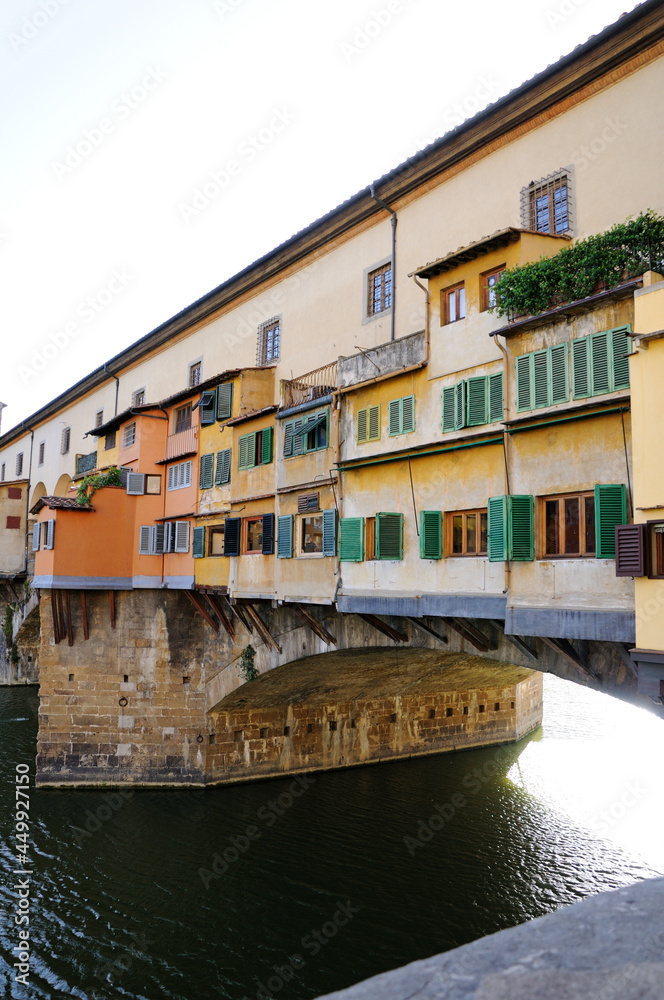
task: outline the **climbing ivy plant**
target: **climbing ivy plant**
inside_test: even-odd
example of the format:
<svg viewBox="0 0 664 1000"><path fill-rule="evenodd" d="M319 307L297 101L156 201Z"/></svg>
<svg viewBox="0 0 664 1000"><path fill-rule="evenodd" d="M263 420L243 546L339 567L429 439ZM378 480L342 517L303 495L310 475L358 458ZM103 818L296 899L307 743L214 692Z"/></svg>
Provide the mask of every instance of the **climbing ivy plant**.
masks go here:
<svg viewBox="0 0 664 1000"><path fill-rule="evenodd" d="M86 506L91 506L92 498L97 491L102 488L108 486L122 486L122 479L120 471L117 467L112 467L103 473L98 473L85 477L80 483L77 489L77 502Z"/></svg>
<svg viewBox="0 0 664 1000"><path fill-rule="evenodd" d="M250 643L243 651L240 658L240 670L247 682L252 681L260 675L254 663L256 651Z"/></svg>
<svg viewBox="0 0 664 1000"><path fill-rule="evenodd" d="M496 286L496 303L493 309L499 316L514 318L539 314L557 306L587 297L598 291L611 288L650 269L659 271L664 265L664 217L649 210L602 233L588 237L564 248L554 256L506 270Z"/></svg>

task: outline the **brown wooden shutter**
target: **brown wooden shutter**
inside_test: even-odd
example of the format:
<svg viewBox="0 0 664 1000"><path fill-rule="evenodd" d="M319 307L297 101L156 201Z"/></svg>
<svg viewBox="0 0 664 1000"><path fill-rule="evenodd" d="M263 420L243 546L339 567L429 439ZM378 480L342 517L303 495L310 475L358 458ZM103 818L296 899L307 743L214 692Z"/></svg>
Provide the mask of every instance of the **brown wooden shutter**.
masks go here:
<svg viewBox="0 0 664 1000"><path fill-rule="evenodd" d="M616 571L616 576L629 577L643 577L646 572L645 560L646 542L646 524L641 524L615 525Z"/></svg>

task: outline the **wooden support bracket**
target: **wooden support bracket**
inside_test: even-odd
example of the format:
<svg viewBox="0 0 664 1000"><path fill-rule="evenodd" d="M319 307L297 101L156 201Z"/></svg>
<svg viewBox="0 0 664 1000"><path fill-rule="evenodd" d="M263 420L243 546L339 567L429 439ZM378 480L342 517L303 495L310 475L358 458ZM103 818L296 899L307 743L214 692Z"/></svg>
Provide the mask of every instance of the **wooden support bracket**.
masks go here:
<svg viewBox="0 0 664 1000"><path fill-rule="evenodd" d="M62 591L57 589L56 593L59 631L61 639L64 639L67 634L67 627L65 621L63 606Z"/></svg>
<svg viewBox="0 0 664 1000"><path fill-rule="evenodd" d="M394 628L373 614L360 614L358 616L380 632L391 638L396 642L407 642L408 638L407 634Z"/></svg>
<svg viewBox="0 0 664 1000"><path fill-rule="evenodd" d="M412 616L408 616L408 620L419 630L444 644L448 644L448 638L442 634L438 633L432 628L426 624L420 619Z"/></svg>
<svg viewBox="0 0 664 1000"><path fill-rule="evenodd" d="M187 590L183 591L194 607L202 616L217 634L219 631L219 625L215 619L210 614L205 606L205 603L198 593Z"/></svg>
<svg viewBox="0 0 664 1000"><path fill-rule="evenodd" d="M324 627L306 608L297 603L293 605L296 611L314 633L320 637L326 644L337 644L337 640L335 636Z"/></svg>
<svg viewBox="0 0 664 1000"><path fill-rule="evenodd" d="M629 647L617 642L609 644L616 649L616 651L621 660L630 670L635 677L638 677L638 670L628 651Z"/></svg>
<svg viewBox="0 0 664 1000"><path fill-rule="evenodd" d="M56 592L51 589L51 605L52 617L53 631L55 644L59 644L61 637L59 623L59 617L58 613Z"/></svg>
<svg viewBox="0 0 664 1000"><path fill-rule="evenodd" d="M84 639L89 640L89 627L87 614L86 595L83 589L80 593L80 599L82 618Z"/></svg>
<svg viewBox="0 0 664 1000"><path fill-rule="evenodd" d="M65 590L64 594L65 600L66 615L67 637L69 646L73 646L73 632L71 610L70 594L69 590Z"/></svg>
<svg viewBox="0 0 664 1000"><path fill-rule="evenodd" d="M540 636L541 641L557 652L588 676L601 683L601 677L594 672L589 666L585 658L574 648L569 640L562 638L555 638Z"/></svg>
<svg viewBox="0 0 664 1000"><path fill-rule="evenodd" d="M232 623L222 608L221 603L217 600L216 595L205 592L204 594L205 598L210 606L220 619L221 623L232 641L235 639L235 629Z"/></svg>
<svg viewBox="0 0 664 1000"><path fill-rule="evenodd" d="M231 606L234 612L250 634L253 634L254 629L254 625L246 610L246 605L242 605L237 603L228 606Z"/></svg>
<svg viewBox="0 0 664 1000"><path fill-rule="evenodd" d="M467 620L463 619L448 617L443 617L442 621L454 630L468 642L481 652L486 652L497 649L497 645Z"/></svg>
<svg viewBox="0 0 664 1000"><path fill-rule="evenodd" d="M537 652L529 646L524 637L505 633L503 620L493 620L494 624L502 630L505 639L517 648L521 652L528 657L537 661L538 657Z"/></svg>
<svg viewBox="0 0 664 1000"><path fill-rule="evenodd" d="M116 620L115 597L113 591L109 591L109 600L110 620L111 628L115 630L116 624Z"/></svg>
<svg viewBox="0 0 664 1000"><path fill-rule="evenodd" d="M255 608L249 604L245 604L243 609L255 626L258 633L262 638L264 643L279 653L282 654L282 648L268 630L267 626Z"/></svg>

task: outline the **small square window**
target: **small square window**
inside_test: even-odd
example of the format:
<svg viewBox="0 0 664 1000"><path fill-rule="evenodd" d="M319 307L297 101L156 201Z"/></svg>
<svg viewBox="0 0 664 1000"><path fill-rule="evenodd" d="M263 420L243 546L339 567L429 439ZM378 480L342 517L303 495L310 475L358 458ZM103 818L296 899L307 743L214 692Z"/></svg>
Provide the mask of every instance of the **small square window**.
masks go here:
<svg viewBox="0 0 664 1000"><path fill-rule="evenodd" d="M494 702L494 711L496 711L496 712L500 710L500 703L496 702L495 704Z"/></svg>
<svg viewBox="0 0 664 1000"><path fill-rule="evenodd" d="M446 325L464 319L466 315L465 290L465 283L461 283L442 290L440 311L441 317L441 325Z"/></svg>
<svg viewBox="0 0 664 1000"><path fill-rule="evenodd" d="M132 422L124 427L123 434L123 447L126 448L131 447L135 443L136 437L136 423Z"/></svg>
<svg viewBox="0 0 664 1000"><path fill-rule="evenodd" d="M186 405L175 409L175 424L174 433L180 433L191 428L192 418L192 411L191 404Z"/></svg>
<svg viewBox="0 0 664 1000"><path fill-rule="evenodd" d="M6 476L6 463L2 463L0 467L0 481L4 483Z"/></svg>
<svg viewBox="0 0 664 1000"><path fill-rule="evenodd" d="M310 722L307 726L307 733L309 734L313 733L314 729L314 725L311 723Z"/></svg>
<svg viewBox="0 0 664 1000"><path fill-rule="evenodd" d="M464 706L463 709L463 715L468 715L468 706Z"/></svg>
<svg viewBox="0 0 664 1000"><path fill-rule="evenodd" d="M161 493L161 475L149 474L146 476L145 487L145 494L158 495Z"/></svg>
<svg viewBox="0 0 664 1000"><path fill-rule="evenodd" d="M290 726L284 726L283 731L283 735L285 736L289 736L290 734Z"/></svg>
<svg viewBox="0 0 664 1000"><path fill-rule="evenodd" d="M201 382L202 378L202 362L200 360L190 365L188 379L188 386L191 388L198 386Z"/></svg>
<svg viewBox="0 0 664 1000"><path fill-rule="evenodd" d="M281 331L280 327L281 321L279 317L275 317L260 326L258 332L257 355L256 362L258 366L271 364L278 360L280 353L280 349Z"/></svg>
<svg viewBox="0 0 664 1000"><path fill-rule="evenodd" d="M20 516L15 516L9 515L6 519L6 529L20 529L21 524L21 520Z"/></svg>
<svg viewBox="0 0 664 1000"><path fill-rule="evenodd" d="M330 732L331 731L336 731L337 729L337 721L335 720L330 720L329 725Z"/></svg>
<svg viewBox="0 0 664 1000"><path fill-rule="evenodd" d="M244 549L245 553L262 553L263 537L263 517L258 517L244 518L244 538L245 542Z"/></svg>
<svg viewBox="0 0 664 1000"><path fill-rule="evenodd" d="M451 717L453 714L453 708L449 707L447 707L446 710L446 717Z"/></svg>
<svg viewBox="0 0 664 1000"><path fill-rule="evenodd" d="M485 706L482 704L480 704L479 707L479 711L480 713L484 713L485 711Z"/></svg>
<svg viewBox="0 0 664 1000"><path fill-rule="evenodd" d="M434 719L436 715L436 711L434 707L429 710L428 717L430 719Z"/></svg>
<svg viewBox="0 0 664 1000"><path fill-rule="evenodd" d="M208 527L208 555L213 556L224 556L224 543L225 527L223 524Z"/></svg>
<svg viewBox="0 0 664 1000"><path fill-rule="evenodd" d="M268 729L267 727L264 727L260 728L259 733L260 739L264 739L268 738Z"/></svg>
<svg viewBox="0 0 664 1000"><path fill-rule="evenodd" d="M499 267L492 270L481 275L481 310L485 311L496 306L496 286L502 276L505 272L505 266L504 264Z"/></svg>
<svg viewBox="0 0 664 1000"><path fill-rule="evenodd" d="M116 432L112 431L105 436L105 450L110 450L116 447Z"/></svg>
<svg viewBox="0 0 664 1000"><path fill-rule="evenodd" d="M95 415L95 428L100 428L103 424L103 410L98 410Z"/></svg>
<svg viewBox="0 0 664 1000"><path fill-rule="evenodd" d="M242 742L243 740L243 732L244 731L240 730L234 732L234 741L237 742Z"/></svg>
<svg viewBox="0 0 664 1000"><path fill-rule="evenodd" d="M392 265L391 261L368 273L367 278L367 292L366 313L367 317L377 315L390 309L392 305Z"/></svg>
<svg viewBox="0 0 664 1000"><path fill-rule="evenodd" d="M146 388L142 388L135 391L132 395L132 406L136 407L145 405L146 395Z"/></svg>
<svg viewBox="0 0 664 1000"><path fill-rule="evenodd" d="M304 555L311 554L323 554L323 514L317 516L303 517L300 518L300 554Z"/></svg>

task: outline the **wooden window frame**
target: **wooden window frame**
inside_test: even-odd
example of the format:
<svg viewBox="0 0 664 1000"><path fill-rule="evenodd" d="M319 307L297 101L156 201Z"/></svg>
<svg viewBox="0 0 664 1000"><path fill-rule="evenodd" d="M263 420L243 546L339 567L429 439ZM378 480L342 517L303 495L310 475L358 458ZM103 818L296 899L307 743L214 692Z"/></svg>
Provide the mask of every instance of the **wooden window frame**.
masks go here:
<svg viewBox="0 0 664 1000"><path fill-rule="evenodd" d="M181 433L191 428L192 424L192 410L191 403L175 408L174 415L174 433Z"/></svg>
<svg viewBox="0 0 664 1000"><path fill-rule="evenodd" d="M376 561L375 539L376 527L376 516L367 516L365 519L365 552L364 557L365 561Z"/></svg>
<svg viewBox="0 0 664 1000"><path fill-rule="evenodd" d="M298 515L297 520L297 558L324 558L323 538L324 522L323 511L319 511ZM321 548L320 552L309 552L305 551L303 541L304 525L307 520L312 520L317 517L321 523Z"/></svg>
<svg viewBox="0 0 664 1000"><path fill-rule="evenodd" d="M146 387L141 388L136 390L132 393L132 407L136 407L145 405L146 391Z"/></svg>
<svg viewBox="0 0 664 1000"><path fill-rule="evenodd" d="M440 306L441 326L458 322L466 318L465 286L465 282L461 282L454 285L442 289L440 293ZM456 316L451 320L450 315L449 301L451 296L454 296ZM463 300L461 295L463 291Z"/></svg>
<svg viewBox="0 0 664 1000"><path fill-rule="evenodd" d="M556 494L538 497L539 517L539 559L544 560L564 560L597 558L595 541L595 551L586 551L585 546L585 503L590 498L593 502L595 520L597 516L594 490L562 494ZM558 501L559 510L558 519L558 546L564 549L565 543L564 502L571 499L580 499L582 510L579 520L579 531L580 547L583 540L583 550L576 553L567 553L563 551L555 553L546 553L546 506L548 502Z"/></svg>
<svg viewBox="0 0 664 1000"><path fill-rule="evenodd" d="M207 532L207 545L206 552L209 557L215 558L224 557L225 524L209 525ZM222 541L222 548L221 552L213 552L213 537L221 535Z"/></svg>
<svg viewBox="0 0 664 1000"><path fill-rule="evenodd" d="M445 540L446 548L446 555L451 558L487 558L488 554L488 508L477 508L460 511L450 511L445 514L446 522ZM487 519L487 549L473 552L467 552L467 519L468 515L476 515L480 520L480 527L477 533L478 542L481 546L481 516L484 515ZM453 518L462 515L462 552L453 552Z"/></svg>
<svg viewBox="0 0 664 1000"><path fill-rule="evenodd" d="M491 300L491 295L494 290L495 286L489 286L489 280L495 276L498 281L506 269L506 264L504 263L485 272L480 275L480 293L481 303L480 308L482 312L486 311L495 306L495 295L493 303Z"/></svg>
<svg viewBox="0 0 664 1000"><path fill-rule="evenodd" d="M393 270L392 261L389 260L379 266L368 271L366 281L366 297L365 306L367 319L386 314L392 309L393 295ZM378 308L376 308L376 282L380 277L380 288ZM384 290L389 283L389 293ZM389 282L384 279L389 273Z"/></svg>
<svg viewBox="0 0 664 1000"><path fill-rule="evenodd" d="M262 323L258 329L257 354L256 360L257 366L267 366L275 363L280 359L281 336L281 316L276 316Z"/></svg>
<svg viewBox="0 0 664 1000"><path fill-rule="evenodd" d="M654 573L653 568L654 557L656 558L653 542L654 542L655 528L660 527L664 529L664 520L660 519L646 520L645 555L645 565L647 578L652 579L664 579L664 541L662 546L663 550L662 555L662 573Z"/></svg>
<svg viewBox="0 0 664 1000"><path fill-rule="evenodd" d="M249 524L258 521L261 525L261 540L263 529L263 515L253 515L242 518L242 547L241 551L242 555L249 555L251 556L263 554L263 550L262 539L260 548L252 549L248 549L248 542Z"/></svg>

